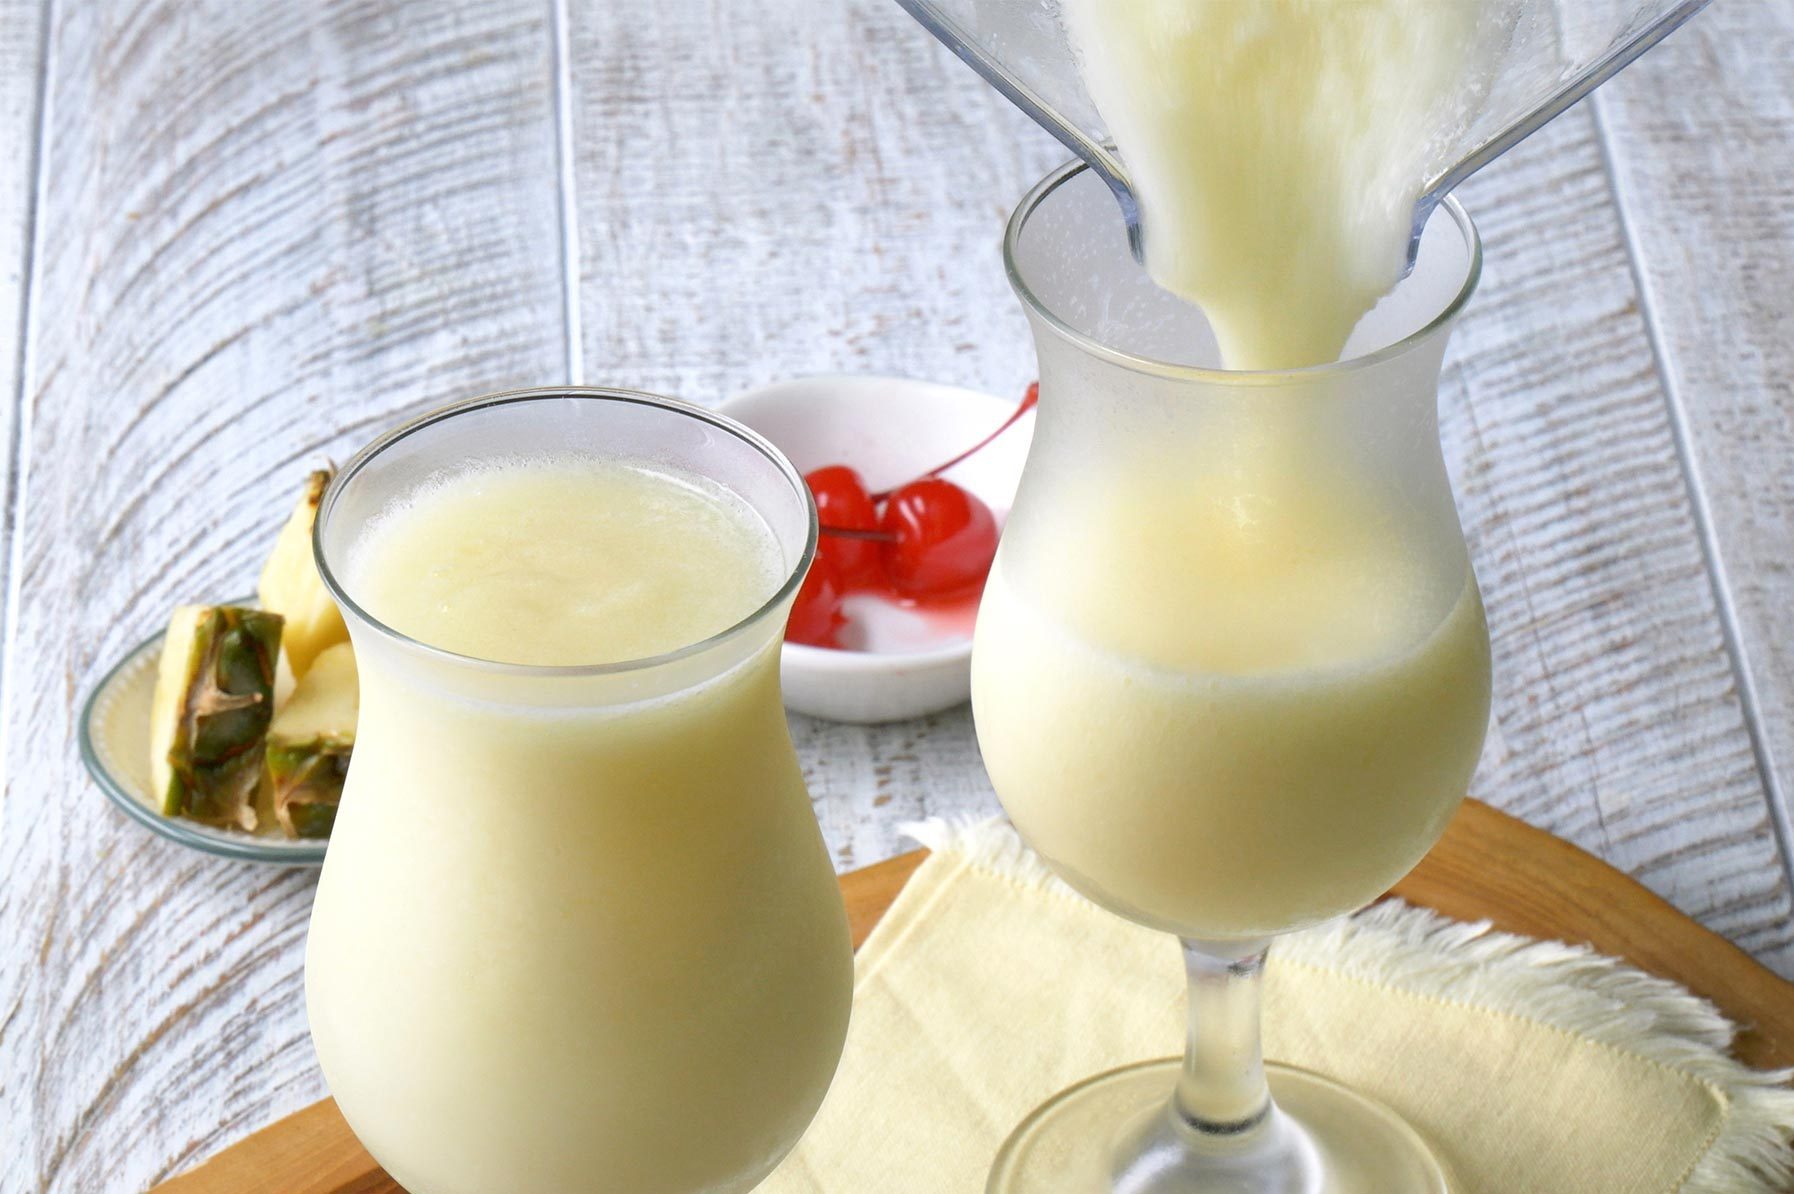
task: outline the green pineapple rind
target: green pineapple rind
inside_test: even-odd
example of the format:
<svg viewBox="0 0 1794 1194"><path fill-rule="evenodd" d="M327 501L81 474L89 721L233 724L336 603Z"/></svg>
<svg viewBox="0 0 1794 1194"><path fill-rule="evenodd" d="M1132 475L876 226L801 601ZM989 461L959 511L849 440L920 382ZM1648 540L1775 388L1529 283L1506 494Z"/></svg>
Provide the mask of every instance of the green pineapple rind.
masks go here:
<svg viewBox="0 0 1794 1194"><path fill-rule="evenodd" d="M353 750L353 738L327 735L305 741L286 743L269 742L265 763L273 785L275 816L288 838L327 838L331 833Z"/></svg>
<svg viewBox="0 0 1794 1194"><path fill-rule="evenodd" d="M220 606L197 609L190 651L185 662L187 684L175 711L159 711L178 718L166 756L169 776L161 794L163 815L181 816L207 824L253 830L256 824L254 802L261 775L266 731L273 715L273 686L283 621L280 615L252 609Z"/></svg>

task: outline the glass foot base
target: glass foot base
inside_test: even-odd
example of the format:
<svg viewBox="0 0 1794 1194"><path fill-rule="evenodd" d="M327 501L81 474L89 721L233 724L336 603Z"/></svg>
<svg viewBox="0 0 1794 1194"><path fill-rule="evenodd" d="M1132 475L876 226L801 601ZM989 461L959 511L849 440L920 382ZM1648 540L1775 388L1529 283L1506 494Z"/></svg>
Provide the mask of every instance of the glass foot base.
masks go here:
<svg viewBox="0 0 1794 1194"><path fill-rule="evenodd" d="M1271 1064L1264 1068L1277 1107L1262 1125L1236 1139L1202 1138L1200 1149L1190 1148L1188 1130L1174 1121L1167 1104L1182 1064L1176 1058L1125 1067L1097 1075L1054 1096L1019 1125L999 1151L986 1188L988 1194L1447 1194L1452 1189L1445 1167L1418 1134L1388 1108L1309 1071Z"/></svg>

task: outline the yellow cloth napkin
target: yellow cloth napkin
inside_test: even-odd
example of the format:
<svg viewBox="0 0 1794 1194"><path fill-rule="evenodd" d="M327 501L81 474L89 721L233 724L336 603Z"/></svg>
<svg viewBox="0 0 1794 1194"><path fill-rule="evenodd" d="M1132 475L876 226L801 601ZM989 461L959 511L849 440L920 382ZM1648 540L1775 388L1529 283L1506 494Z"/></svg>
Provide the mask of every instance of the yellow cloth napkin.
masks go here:
<svg viewBox="0 0 1794 1194"><path fill-rule="evenodd" d="M1789 1178L1794 1099L1782 1075L1750 1071L1726 1055L1733 1026L1685 989L1584 949L1508 936L1391 902L1331 926L1283 938L1272 950L1265 986L1266 1055L1330 1075L1388 1103L1425 1134L1453 1167L1465 1194L1650 1194L1783 1190ZM1183 1041L1183 971L1176 942L1102 911L1048 875L1005 823L949 825L936 821L911 829L933 851L858 954L852 1026L834 1086L804 1141L761 1189L768 1194L976 1194L994 1154L1013 1126L1047 1097L1079 1079L1124 1063L1175 1054Z"/></svg>

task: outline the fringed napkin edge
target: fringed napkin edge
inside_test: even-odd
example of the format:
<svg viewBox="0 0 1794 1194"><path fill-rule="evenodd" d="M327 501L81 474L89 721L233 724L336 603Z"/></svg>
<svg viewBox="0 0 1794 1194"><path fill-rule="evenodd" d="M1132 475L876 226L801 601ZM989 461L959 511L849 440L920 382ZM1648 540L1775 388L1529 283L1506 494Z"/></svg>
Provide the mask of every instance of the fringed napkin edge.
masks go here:
<svg viewBox="0 0 1794 1194"><path fill-rule="evenodd" d="M1681 1184L1683 1194L1736 1194L1788 1188L1793 1178L1794 1070L1760 1071L1743 1065L1728 1053L1738 1028L1711 1003L1677 984L1585 947L1495 931L1488 921L1464 923L1390 898L1356 914L1279 938L1273 960L1343 973L1428 997L1514 1016L1587 1039L1681 1073L1709 1088L1726 1108L1721 1127ZM957 856L969 864L1054 895L1079 900L1085 898L1051 872L1003 818L954 817L904 823L898 830L936 854Z"/></svg>

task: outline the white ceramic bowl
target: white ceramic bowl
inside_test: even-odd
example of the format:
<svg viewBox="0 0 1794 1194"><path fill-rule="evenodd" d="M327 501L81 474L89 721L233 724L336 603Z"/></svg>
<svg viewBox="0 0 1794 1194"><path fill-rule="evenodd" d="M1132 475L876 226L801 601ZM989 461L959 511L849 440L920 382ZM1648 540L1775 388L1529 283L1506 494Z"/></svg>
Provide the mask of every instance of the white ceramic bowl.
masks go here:
<svg viewBox="0 0 1794 1194"><path fill-rule="evenodd" d="M971 446L1004 422L1021 396L1005 399L969 389L899 378L857 376L819 376L781 382L745 393L718 409L770 438L803 473L832 463L855 466L872 492L900 485ZM849 650L785 643L781 668L785 705L797 712L838 721L873 723L921 717L965 702L970 696L970 620L925 617L866 594L847 598ZM1032 411L990 445L942 475L974 493L991 508L1001 526L1010 510L1034 427Z"/></svg>

